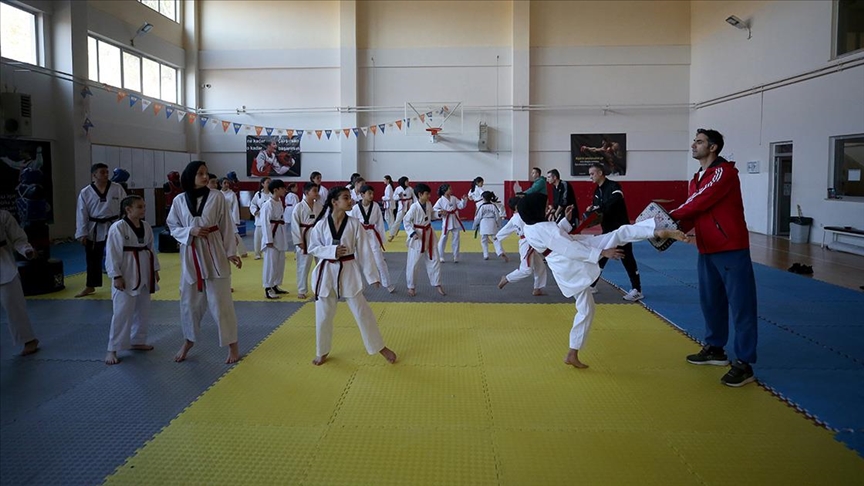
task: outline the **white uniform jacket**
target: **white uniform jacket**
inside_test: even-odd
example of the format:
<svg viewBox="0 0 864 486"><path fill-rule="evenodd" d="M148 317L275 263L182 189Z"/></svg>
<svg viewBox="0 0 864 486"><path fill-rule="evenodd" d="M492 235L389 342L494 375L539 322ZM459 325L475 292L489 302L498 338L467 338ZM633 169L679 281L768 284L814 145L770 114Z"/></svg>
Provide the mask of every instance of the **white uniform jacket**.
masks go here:
<svg viewBox="0 0 864 486"><path fill-rule="evenodd" d="M432 210L432 204L428 202L423 206L419 201L412 204L403 218L403 223L407 236L407 246L412 249L420 250L421 253L426 253L431 260L433 257L433 252L436 252L436 239L434 230L431 225L433 215Z"/></svg>
<svg viewBox="0 0 864 486"><path fill-rule="evenodd" d="M106 239L109 227L115 221L120 218L120 203L127 195L124 189L118 184L109 181L105 193L99 193L95 185L91 184L83 188L79 193L76 210L76 231L75 238L79 239L85 236L94 241L102 241Z"/></svg>
<svg viewBox="0 0 864 486"><path fill-rule="evenodd" d="M259 190L252 197L250 203L250 213L254 218L255 223L253 224L256 226L262 226L260 218L260 211L261 205L273 196L269 193L265 193Z"/></svg>
<svg viewBox="0 0 864 486"><path fill-rule="evenodd" d="M466 205L466 201L453 196L447 197L442 196L434 205L433 210L437 213L437 217L442 219L442 235L453 229L457 228L464 231L464 226L458 214L458 210L464 209Z"/></svg>
<svg viewBox="0 0 864 486"><path fill-rule="evenodd" d="M600 276L601 270L598 264L602 248L594 247L579 241L582 237L575 235L570 235L563 229L553 222L541 222L531 225L524 225L525 238L529 245L542 254L550 250L545 256L547 264L552 271L564 297L571 297L588 287Z"/></svg>
<svg viewBox="0 0 864 486"><path fill-rule="evenodd" d="M396 208L400 211L407 211L411 204L416 201L416 199L413 190L410 186L405 188L399 186L394 191L392 198L393 202L397 204Z"/></svg>
<svg viewBox="0 0 864 486"><path fill-rule="evenodd" d="M230 190L228 191L220 191L225 198L227 204L228 210L231 215L232 220L235 226L240 223L240 219L239 204L237 196L235 192Z"/></svg>
<svg viewBox="0 0 864 486"><path fill-rule="evenodd" d="M500 222L502 215L498 206L493 203L484 203L477 207L477 210L475 214L474 225L475 231L479 230L479 235L496 235L500 227Z"/></svg>
<svg viewBox="0 0 864 486"><path fill-rule="evenodd" d="M18 270L13 253L14 250L23 255L29 250L33 249L29 243L26 234L14 218L11 213L5 210L0 210L0 285L8 283L18 276Z"/></svg>
<svg viewBox="0 0 864 486"><path fill-rule="evenodd" d="M368 245L366 233L358 219L345 215L341 235L338 228L333 227L332 217L328 216L319 221L309 233L309 251L318 261L312 273L312 283L316 296L325 297L336 291L338 297L352 298L363 291L363 274L369 282L380 282L380 276ZM334 236L338 237L339 243L347 248L348 253L340 259L335 258L337 245L334 241Z"/></svg>
<svg viewBox="0 0 864 486"><path fill-rule="evenodd" d="M268 201L262 203L260 213L262 220L266 225L262 227L261 249L263 250L268 244L273 244L275 249L282 251L286 251L289 249L288 242L287 228L285 227L284 210L281 200L275 199L271 197Z"/></svg>
<svg viewBox="0 0 864 486"><path fill-rule="evenodd" d="M182 266L181 281L190 284L198 283L200 289L205 279L230 278L231 270L227 257L236 256L236 241L231 216L227 210L225 199L217 190L210 190L200 214L195 216L188 206L186 194L180 194L174 200L166 222L171 234L181 244L180 255ZM193 227L204 227L212 230L207 237L195 237L190 233ZM200 207L203 197L199 197L194 203Z"/></svg>
<svg viewBox="0 0 864 486"><path fill-rule="evenodd" d="M309 253L309 241L308 234L311 229L318 214L323 210L323 206L316 201L311 208L305 200L305 198L296 205L292 214L292 219L291 230L292 240L296 246L303 241L306 245L306 251L303 253Z"/></svg>
<svg viewBox="0 0 864 486"><path fill-rule="evenodd" d="M154 293L158 288L155 278L155 272L161 270L158 258L153 250L153 234L150 226L145 220L140 222L143 236L139 238L129 221L124 218L116 222L110 227L106 246L106 260L105 264L107 273L110 278L121 276L125 279L125 293L132 296L139 295L146 285L149 293Z"/></svg>
<svg viewBox="0 0 864 486"><path fill-rule="evenodd" d="M358 220L367 232L369 237L376 240L369 243L377 245L383 249L383 236L385 233L382 211L376 202L372 202L368 209L364 209L361 202L354 205L348 215Z"/></svg>
<svg viewBox="0 0 864 486"><path fill-rule="evenodd" d="M391 184L385 183L384 193L382 199L384 209L392 209L392 202L393 198L394 190Z"/></svg>

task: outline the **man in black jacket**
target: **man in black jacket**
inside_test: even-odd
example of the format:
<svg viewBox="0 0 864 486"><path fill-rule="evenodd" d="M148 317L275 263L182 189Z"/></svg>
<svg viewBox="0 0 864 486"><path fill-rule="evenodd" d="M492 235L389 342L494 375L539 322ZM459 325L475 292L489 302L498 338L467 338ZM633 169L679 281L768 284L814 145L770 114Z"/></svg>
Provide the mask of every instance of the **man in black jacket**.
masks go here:
<svg viewBox="0 0 864 486"><path fill-rule="evenodd" d="M605 177L604 166L599 163L594 163L589 169L589 175L591 179L597 186L594 193L592 205L587 208L587 212L597 212L601 219L601 226L603 234L609 233L630 222L620 184ZM620 247L624 252L624 256L621 260L628 274L632 288L623 298L628 301L634 302L642 299L641 282L636 261L633 253L632 242ZM599 261L600 269L604 268L609 259L603 258ZM596 280L591 288L596 286Z"/></svg>
<svg viewBox="0 0 864 486"><path fill-rule="evenodd" d="M555 168L547 172L546 180L553 188L553 204L548 216L551 221L557 222L565 216L566 207L575 206L576 200L574 190L570 184L561 180L559 171ZM574 209L570 223L575 227L578 223L578 210Z"/></svg>

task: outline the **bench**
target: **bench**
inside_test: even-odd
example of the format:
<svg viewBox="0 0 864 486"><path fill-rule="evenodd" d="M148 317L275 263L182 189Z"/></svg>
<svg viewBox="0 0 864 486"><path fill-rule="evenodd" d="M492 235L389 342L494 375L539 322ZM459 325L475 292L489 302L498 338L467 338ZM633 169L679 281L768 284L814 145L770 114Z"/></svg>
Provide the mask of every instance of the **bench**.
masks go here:
<svg viewBox="0 0 864 486"><path fill-rule="evenodd" d="M825 241L827 233L831 233L832 237L831 241L829 243L829 250L831 243L837 242L838 236L845 236L864 239L864 230L857 229L852 227L826 226L823 229L822 249L826 245Z"/></svg>

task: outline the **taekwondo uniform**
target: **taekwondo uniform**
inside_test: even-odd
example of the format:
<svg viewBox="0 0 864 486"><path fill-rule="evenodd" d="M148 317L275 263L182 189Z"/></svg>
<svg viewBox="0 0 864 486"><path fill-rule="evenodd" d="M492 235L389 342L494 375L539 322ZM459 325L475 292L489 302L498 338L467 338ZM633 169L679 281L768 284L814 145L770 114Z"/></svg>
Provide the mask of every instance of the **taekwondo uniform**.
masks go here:
<svg viewBox="0 0 864 486"><path fill-rule="evenodd" d="M225 198L228 205L228 210L231 214L232 220L234 224L234 230L237 249L237 253L244 256L247 252L244 244L239 234L239 226L241 222L240 217L238 197L235 192L231 190L228 191L221 191L221 192Z"/></svg>
<svg viewBox="0 0 864 486"><path fill-rule="evenodd" d="M331 215L319 221L309 233L309 253L317 258L317 264L312 274L316 299L316 352L319 357L330 352L332 340L333 324L337 302L340 297L345 299L358 325L367 353L371 355L380 351L385 347L375 316L363 295L363 281L362 270L368 282L378 282L378 273L366 239L367 235L360 221L346 214L340 227L336 228ZM348 248L348 253L340 258L336 258L336 249L339 244Z"/></svg>
<svg viewBox="0 0 864 486"><path fill-rule="evenodd" d="M517 211L516 211L508 222L496 235L496 240L501 241L511 234L516 234L519 238L519 247L520 263L518 268L505 276L506 280L511 283L526 278L533 273L534 277L534 289L541 289L545 287L547 282L547 269L541 254L537 253L528 243L524 235L524 223Z"/></svg>
<svg viewBox="0 0 864 486"><path fill-rule="evenodd" d="M311 208L305 199L296 205L292 214L292 219L291 230L292 240L295 246L298 294L308 294L308 281L309 271L311 270L312 256L309 252L309 245L308 232L314 227L316 218L324 208L317 200ZM305 248L301 248L300 243L305 244Z"/></svg>
<svg viewBox="0 0 864 486"><path fill-rule="evenodd" d="M406 271L406 283L408 289L415 289L414 276L417 265L421 259L425 262L427 273L430 283L434 287L440 286L440 264L435 233L431 225L432 217L432 202L426 202L425 207L419 201L413 203L404 216L404 224L407 235L407 245L408 249Z"/></svg>
<svg viewBox="0 0 864 486"><path fill-rule="evenodd" d="M211 190L199 198L190 193L184 193L174 199L166 222L171 234L180 244L180 257L181 267L180 292L181 322L185 339L197 343L201 323L205 310L209 310L219 329L220 347L237 342L237 320L231 294L231 264L227 257L236 256L236 245L233 233L231 216L227 210L225 200L216 190ZM203 227L212 230L206 237L193 236L190 231L195 227Z"/></svg>
<svg viewBox="0 0 864 486"><path fill-rule="evenodd" d="M272 198L268 201L262 203L260 215L267 224L263 231L261 251L263 255L263 266L262 275L263 287L266 289L281 285L283 280L285 267L285 252L289 249L287 232L285 227L284 210L281 200ZM273 243L273 247L266 246Z"/></svg>
<svg viewBox="0 0 864 486"><path fill-rule="evenodd" d="M595 236L573 235L566 234L572 229L565 218L557 225L553 222L541 222L524 227L525 238L530 246L543 255L564 297L574 297L577 311L570 334L570 349L580 350L583 345L593 320L595 305L590 286L599 277L601 270L598 263L601 251L632 242L654 237L655 222L652 218L633 225L625 225L609 233Z"/></svg>
<svg viewBox="0 0 864 486"><path fill-rule="evenodd" d="M384 194L382 198L384 217L385 222L387 223L387 228L392 231L393 224L395 217L393 210L394 209L393 198L394 190L391 184L385 184Z"/></svg>
<svg viewBox="0 0 864 486"><path fill-rule="evenodd" d="M102 261L105 251L105 243L108 231L112 223L120 218L120 203L127 194L120 184L109 182L104 193L100 193L94 182L80 190L77 202L75 239L87 237L88 241L85 248L87 275L85 286L94 288L102 286Z"/></svg>
<svg viewBox="0 0 864 486"><path fill-rule="evenodd" d="M441 196L432 208L442 221L442 234L438 244L439 261L444 262L443 257L448 236L452 234L452 240L451 247L453 255L453 261L458 263L460 248L460 238L461 232L465 230L464 226L458 214L458 210L464 209L466 205L466 201L453 196L447 197Z"/></svg>
<svg viewBox="0 0 864 486"><path fill-rule="evenodd" d="M412 203L416 201L416 200L413 190L410 186L404 188L400 186L394 190L392 199L396 205L397 212L393 223L391 226L390 231L391 237L395 237L406 214Z"/></svg>
<svg viewBox="0 0 864 486"><path fill-rule="evenodd" d="M287 224L286 235L290 237L291 233L291 228L293 211L297 204L299 204L300 200L297 194L293 192L288 192L284 198L284 202L285 208L283 217L286 225Z"/></svg>
<svg viewBox="0 0 864 486"><path fill-rule="evenodd" d="M26 235L12 215L7 210L0 210L0 306L6 312L9 330L14 344L20 346L35 339L27 310L26 303L21 282L13 252L16 251L23 255L34 249L27 240Z"/></svg>
<svg viewBox="0 0 864 486"><path fill-rule="evenodd" d="M271 198L271 193L258 190L252 197L250 203L250 210L255 222L255 227L253 239L253 249L256 259L261 258L261 241L263 229L267 224L262 223L260 217L260 209L263 204Z"/></svg>
<svg viewBox="0 0 864 486"><path fill-rule="evenodd" d="M113 279L121 276L125 283L125 291L112 286L113 315L109 334L108 351L118 351L128 349L133 345L143 345L147 343L151 296L158 288L154 274L161 268L153 248L153 234L150 225L142 219L139 228L134 228L130 220L123 218L112 225L109 230L106 248L106 267L108 276Z"/></svg>
<svg viewBox="0 0 864 486"><path fill-rule="evenodd" d="M495 204L490 202L481 204L477 209L474 221L475 235L477 231L481 236L481 244L484 259L488 259L489 254L488 249L489 240L491 239L497 255L501 256L504 252L500 242L495 236L498 232L500 227L499 223L502 217L501 209Z"/></svg>
<svg viewBox="0 0 864 486"><path fill-rule="evenodd" d="M366 236L365 241L369 244L369 248L380 274L380 283L389 290L392 285L390 279L389 270L384 257L383 235L385 234L382 213L380 207L374 202L371 203L368 209L364 208L362 202L354 205L348 215L358 220L366 232ZM369 285L375 282L368 281Z"/></svg>

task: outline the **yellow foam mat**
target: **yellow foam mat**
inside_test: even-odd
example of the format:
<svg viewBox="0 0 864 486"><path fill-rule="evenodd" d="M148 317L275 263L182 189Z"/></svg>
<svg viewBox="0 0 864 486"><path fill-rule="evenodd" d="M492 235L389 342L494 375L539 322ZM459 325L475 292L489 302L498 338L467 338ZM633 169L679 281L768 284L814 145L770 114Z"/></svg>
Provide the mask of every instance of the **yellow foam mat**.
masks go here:
<svg viewBox="0 0 864 486"><path fill-rule="evenodd" d="M309 364L314 354L314 305L307 304L105 480L112 484L472 484L524 485L529 484L859 484L864 474L864 461L821 429L755 384L734 390L719 383L723 368L688 366L683 359L696 345L641 307L630 305L598 305L595 325L580 357L592 367L579 371L563 364L574 307L566 304L372 304L386 342L400 357L392 367L380 355L367 356L350 313L343 303L337 313L331 359L319 368Z"/></svg>

